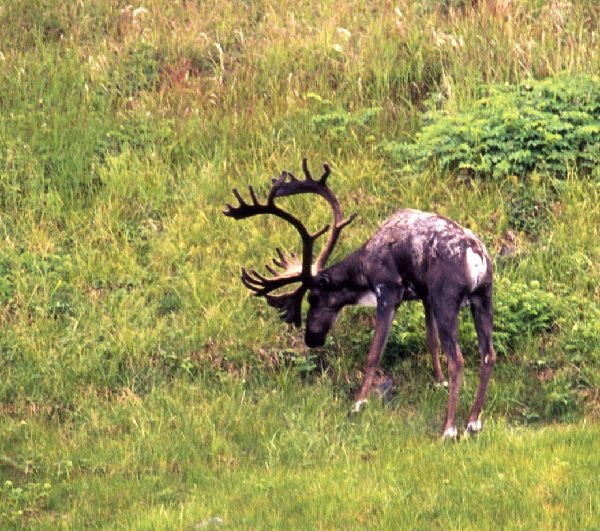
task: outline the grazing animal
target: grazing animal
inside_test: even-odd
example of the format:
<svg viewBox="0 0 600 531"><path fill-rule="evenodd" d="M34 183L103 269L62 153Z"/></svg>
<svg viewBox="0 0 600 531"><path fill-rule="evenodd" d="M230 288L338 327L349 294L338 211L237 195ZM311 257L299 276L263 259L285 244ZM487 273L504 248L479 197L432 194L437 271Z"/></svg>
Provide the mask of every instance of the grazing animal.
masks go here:
<svg viewBox="0 0 600 531"><path fill-rule="evenodd" d="M249 187L251 203L247 203L235 188L233 192L239 203L238 207L228 204L224 214L238 220L262 214L274 215L292 224L302 238L302 256L286 255L277 248L278 257L272 261L277 268L267 265L271 278L252 270L242 269L242 281L255 295L264 297L270 305L278 310L282 319L299 327L302 321L301 304L306 292L309 306L306 322L305 342L308 347L321 347L341 310L346 305L376 305L375 333L368 353L364 378L352 409L359 412L372 387L376 369L385 346L396 310L401 302L407 300L421 300L425 308L426 342L432 358L435 380L440 384L446 384L438 355L440 345L447 359L449 374L449 393L447 413L443 431L443 438L457 438L455 419L464 362L457 339L459 310L464 303L470 306L477 334L480 357L479 383L474 402L466 424L466 433L476 433L482 429L480 415L496 356L492 342L493 311L492 306L493 271L491 261L482 242L469 230L442 216L410 209L402 209L390 216L364 245L341 261L329 267L325 266L343 228L351 222L354 216L344 220L341 206L326 182L331 170L325 163L323 175L317 180L312 178L305 158L303 164L304 179L299 179L287 171L274 179L265 204L258 200L253 188ZM311 235L300 220L275 204L277 198L306 193L316 194L326 199L333 209L333 222L326 245L313 263L314 242L329 230L329 226ZM279 288L298 283L293 291L281 293Z"/></svg>

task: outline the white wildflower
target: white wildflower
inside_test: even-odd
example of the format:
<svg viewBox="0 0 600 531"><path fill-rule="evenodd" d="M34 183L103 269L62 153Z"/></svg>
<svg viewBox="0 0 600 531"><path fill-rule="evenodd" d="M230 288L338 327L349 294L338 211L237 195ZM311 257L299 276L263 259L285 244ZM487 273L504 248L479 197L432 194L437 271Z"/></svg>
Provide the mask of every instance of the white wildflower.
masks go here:
<svg viewBox="0 0 600 531"><path fill-rule="evenodd" d="M351 33L348 29L342 27L338 27L337 30L338 35L340 35L346 42L350 39L352 34Z"/></svg>
<svg viewBox="0 0 600 531"><path fill-rule="evenodd" d="M148 14L148 10L147 9L143 7L140 7L133 10L132 16L134 20L139 16L146 14Z"/></svg>

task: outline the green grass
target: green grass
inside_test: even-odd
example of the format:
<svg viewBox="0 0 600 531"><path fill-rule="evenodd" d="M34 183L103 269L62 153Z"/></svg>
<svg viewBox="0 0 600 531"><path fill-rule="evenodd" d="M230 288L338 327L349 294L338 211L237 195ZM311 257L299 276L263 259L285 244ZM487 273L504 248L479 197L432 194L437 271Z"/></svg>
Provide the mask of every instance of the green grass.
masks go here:
<svg viewBox="0 0 600 531"><path fill-rule="evenodd" d="M600 410L600 217L598 172L536 173L503 176L484 182L430 166L408 175L387 154L385 145L416 140L427 105L434 102L451 116L466 111L491 86L597 74L600 66L597 36L600 13L596 2L544 3L531 0L473 8L460 1L368 5L362 2L145 2L143 11L119 1L68 2L8 0L0 10L0 528L303 528L597 528L600 524L597 446ZM396 395L384 408L374 403L360 418L347 417L351 395L357 388L374 324L367 309L346 310L318 357L303 346L301 332L287 329L263 302L251 297L238 279L240 265L261 266L279 245L293 249L294 231L269 218L237 223L221 215L233 187L265 190L270 178L285 168L299 174L304 155L316 174L324 161L334 168L330 182L348 213L359 213L334 252L334 260L357 248L394 209L410 206L448 215L479 233L494 257L496 272L496 342L500 353L484 415L486 430L478 439L447 445L438 442L447 395L432 388L421 306L408 304L399 311L382 367L394 376ZM465 420L476 386L477 358L473 329L465 315L460 340L468 362L458 415ZM288 203L316 231L330 216L324 203L296 197Z"/></svg>
<svg viewBox="0 0 600 531"><path fill-rule="evenodd" d="M502 421L491 421L480 438L454 444L440 443L436 429L424 422L417 410L407 415L400 395L386 409L374 404L359 420L348 416L346 397L333 394L329 385L301 385L289 376L263 387L228 379L201 387L185 385L158 389L144 399L128 393L111 400L93 395L65 422L49 418L6 419L3 439L12 445L11 457L0 456L1 469L24 488L23 499L8 498L9 509L16 515L19 510L42 528L72 527L149 528L193 528L196 524L220 517L225 528L307 528L340 529L370 527L394 528L405 525L412 527L490 528L496 527L595 528L600 520L599 467L595 452L599 426L582 424L534 429L512 428ZM36 495L34 481L46 482L45 496Z"/></svg>

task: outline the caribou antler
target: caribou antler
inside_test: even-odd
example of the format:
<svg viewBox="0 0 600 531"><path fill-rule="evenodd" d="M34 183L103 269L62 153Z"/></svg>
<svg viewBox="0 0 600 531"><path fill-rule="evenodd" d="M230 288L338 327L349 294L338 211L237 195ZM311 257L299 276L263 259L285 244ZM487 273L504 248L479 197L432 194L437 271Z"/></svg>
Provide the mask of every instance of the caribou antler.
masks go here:
<svg viewBox="0 0 600 531"><path fill-rule="evenodd" d="M342 229L353 220L354 215L344 221L340 203L326 183L331 168L324 163L324 173L318 181L312 178L305 158L302 165L306 179L300 180L288 171L283 171L279 178L274 178L265 203L259 201L253 188L249 186L251 203L247 203L235 187L233 192L240 205L235 207L228 203L224 214L237 220L263 214L274 215L288 222L297 229L302 241L302 250L301 261L293 252L288 257L281 250L277 249L278 258L273 258L273 264L282 271L278 271L269 265L264 266L273 277L269 278L253 270L242 269L242 283L257 296L263 296L271 306L277 309L285 322L295 324L298 328L301 323L301 303L314 275L323 268L336 243ZM314 241L330 229L329 225L311 235L300 220L275 204L275 199L302 193L313 193L321 196L331 205L333 212L333 223L327 243L313 265ZM293 291L280 294L272 294L272 292L296 282L301 282L300 286Z"/></svg>
<svg viewBox="0 0 600 531"><path fill-rule="evenodd" d="M333 221L330 234L325 246L315 261L315 270L320 271L326 264L328 259L336 244L342 229L354 220L355 214L344 220L341 206L336 196L328 186L326 182L331 172L329 164L323 164L324 172L318 180L313 178L308 167L307 160L305 157L302 162L302 168L306 178L302 180L297 179L294 175L289 172L284 172L290 180L281 184L275 193L275 197L282 197L302 193L314 193L319 195L325 199L331 206L333 213Z"/></svg>

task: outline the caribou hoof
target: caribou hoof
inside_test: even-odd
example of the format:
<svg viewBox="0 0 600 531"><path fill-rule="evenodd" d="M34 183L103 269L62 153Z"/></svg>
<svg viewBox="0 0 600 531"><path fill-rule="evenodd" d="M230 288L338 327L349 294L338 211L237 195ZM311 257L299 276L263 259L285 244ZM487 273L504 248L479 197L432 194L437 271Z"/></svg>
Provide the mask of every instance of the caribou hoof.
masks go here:
<svg viewBox="0 0 600 531"><path fill-rule="evenodd" d="M436 381L434 384L434 386L437 390L437 388L442 389L448 389L448 385L449 385L447 380L442 380L444 381Z"/></svg>
<svg viewBox="0 0 600 531"><path fill-rule="evenodd" d="M482 424L481 422L478 418L477 420L468 422L464 434L464 436L468 436L475 435L479 434L482 430Z"/></svg>
<svg viewBox="0 0 600 531"><path fill-rule="evenodd" d="M445 430L442 436L443 441L448 441L446 440L454 441L458 439L458 432L455 426L451 426Z"/></svg>
<svg viewBox="0 0 600 531"><path fill-rule="evenodd" d="M361 411L367 403L367 399L363 399L355 401L351 408L350 412L353 414L357 414L361 412Z"/></svg>

